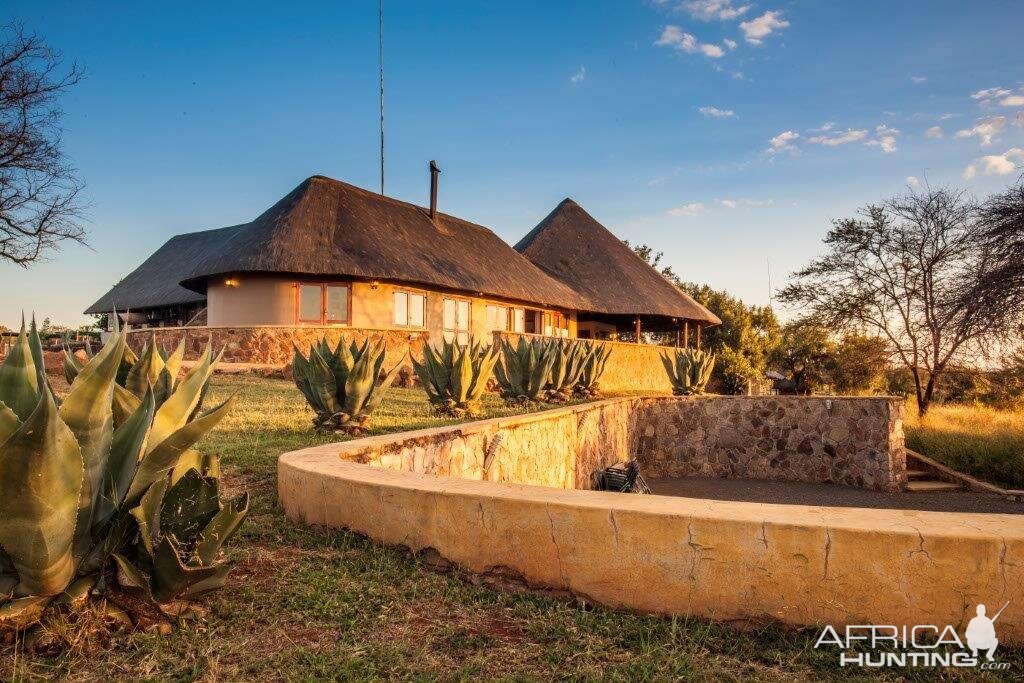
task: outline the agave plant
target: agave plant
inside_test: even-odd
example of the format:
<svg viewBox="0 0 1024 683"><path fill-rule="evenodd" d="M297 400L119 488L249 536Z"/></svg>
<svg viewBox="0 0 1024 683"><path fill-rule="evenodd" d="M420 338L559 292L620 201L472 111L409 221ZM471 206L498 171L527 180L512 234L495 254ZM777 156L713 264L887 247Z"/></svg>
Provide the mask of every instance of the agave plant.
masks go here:
<svg viewBox="0 0 1024 683"><path fill-rule="evenodd" d="M350 345L343 337L333 351L325 337L311 346L308 358L295 346L293 365L295 383L315 413L313 424L318 431L357 434L366 429L371 415L379 405L400 367L399 362L378 382L385 361L386 347L384 342L367 339L361 347L354 341Z"/></svg>
<svg viewBox="0 0 1024 683"><path fill-rule="evenodd" d="M587 358L587 349L582 342L557 340L549 342L554 359L546 392L546 400L553 402L564 402L571 399L581 378Z"/></svg>
<svg viewBox="0 0 1024 683"><path fill-rule="evenodd" d="M703 393L710 378L715 362L715 356L705 351L687 348L675 351L673 358L666 354L661 357L664 366L673 388L673 395L690 395Z"/></svg>
<svg viewBox="0 0 1024 683"><path fill-rule="evenodd" d="M412 363L431 404L439 414L458 417L479 415L480 401L498 359L498 352L491 346L485 346L477 341L464 346L445 341L439 351L426 344L422 364L413 358Z"/></svg>
<svg viewBox="0 0 1024 683"><path fill-rule="evenodd" d="M127 345L119 369L115 382L141 400L148 388L152 388L158 409L171 394L177 384L185 352L185 342L183 338L174 351L169 353L163 348L157 345L155 333L151 342L145 345L140 355L135 355ZM63 367L64 376L70 385L84 366L65 344L64 348ZM85 348L88 357L93 358L91 348L88 344Z"/></svg>
<svg viewBox="0 0 1024 683"><path fill-rule="evenodd" d="M552 367L555 361L556 348L543 340L535 339L527 341L525 337L520 337L517 345L513 346L507 339L501 339L501 360L495 367L495 376L499 384L501 396L509 403L522 403L538 401L544 398L545 390L550 380Z"/></svg>
<svg viewBox="0 0 1024 683"><path fill-rule="evenodd" d="M584 398L591 398L599 395L599 383L609 357L612 351L610 345L579 342L585 348L585 355L579 379L575 388L576 394Z"/></svg>
<svg viewBox="0 0 1024 683"><path fill-rule="evenodd" d="M40 341L33 322L30 332L22 331L0 369L0 625L22 627L37 620L49 604L80 603L96 590L109 590L116 582L107 578L114 559L123 588L146 587L145 596L157 603L206 591L223 585L229 566L218 555L221 544L237 529L248 509L247 493L223 505L218 495L216 459L203 457L191 447L228 413L233 397L205 413L194 414L216 363L209 348L158 409L151 383L141 398L115 383L126 350L125 336L116 330L102 349L78 370L66 399L59 403L46 382ZM167 520L145 514L158 500Z"/></svg>

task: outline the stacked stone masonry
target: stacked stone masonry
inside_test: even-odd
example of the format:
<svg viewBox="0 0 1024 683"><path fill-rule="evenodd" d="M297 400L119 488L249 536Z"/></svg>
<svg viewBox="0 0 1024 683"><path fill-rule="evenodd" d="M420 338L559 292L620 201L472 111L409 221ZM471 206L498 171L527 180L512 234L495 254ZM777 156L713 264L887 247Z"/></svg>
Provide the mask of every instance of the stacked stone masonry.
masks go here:
<svg viewBox="0 0 1024 683"><path fill-rule="evenodd" d="M770 479L844 484L886 491L900 490L907 479L900 400L885 398L727 397L648 397L615 399L530 414L364 439L344 452L346 459L380 468L446 477L538 485L567 489L591 489L595 471L636 456L644 473L653 476L695 476ZM502 438L485 470L485 456L499 434Z"/></svg>

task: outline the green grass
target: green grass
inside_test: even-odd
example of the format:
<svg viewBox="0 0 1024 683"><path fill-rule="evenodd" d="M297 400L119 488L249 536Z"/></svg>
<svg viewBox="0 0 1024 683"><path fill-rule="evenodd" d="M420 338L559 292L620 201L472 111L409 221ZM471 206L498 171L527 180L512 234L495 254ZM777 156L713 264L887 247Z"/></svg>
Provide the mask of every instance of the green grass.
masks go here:
<svg viewBox="0 0 1024 683"><path fill-rule="evenodd" d="M231 680L389 679L446 680L494 679L525 680L576 679L642 680L654 679L775 680L834 679L844 677L833 651L814 650L817 629L791 630L772 624L739 630L703 619L669 618L615 611L581 603L572 598L484 586L458 571L439 573L403 549L383 547L352 533L288 524L276 499L276 458L281 452L336 438L315 436L309 431L311 415L291 383L245 376L216 376L209 404L240 390L238 408L201 446L223 454L225 484L234 489L248 488L252 495L252 513L228 550L237 564L225 589L206 598L207 617L185 623L168 636L140 633L118 636L106 645L85 645L45 656L12 645L0 646L0 678ZM375 432L402 430L446 423L432 415L419 390L393 390L373 419ZM1024 671L1024 653L1000 648L999 659L1013 661L1012 675ZM932 680L927 671L887 671L885 678ZM512 412L490 395L485 403L490 416Z"/></svg>
<svg viewBox="0 0 1024 683"><path fill-rule="evenodd" d="M931 407L924 420L919 420L914 405L907 405L906 442L908 447L943 463L957 470L1008 488L1024 488L1024 413L999 410L982 406L938 405Z"/></svg>

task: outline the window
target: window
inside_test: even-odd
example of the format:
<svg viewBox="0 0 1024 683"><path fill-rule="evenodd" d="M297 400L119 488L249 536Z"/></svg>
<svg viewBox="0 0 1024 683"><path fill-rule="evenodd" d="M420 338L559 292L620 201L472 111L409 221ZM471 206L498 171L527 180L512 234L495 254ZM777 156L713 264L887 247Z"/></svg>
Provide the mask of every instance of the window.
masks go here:
<svg viewBox="0 0 1024 683"><path fill-rule="evenodd" d="M349 299L350 291L348 285L335 285L302 283L296 286L296 318L298 323L313 324L349 324Z"/></svg>
<svg viewBox="0 0 1024 683"><path fill-rule="evenodd" d="M469 344L470 330L470 301L463 299L454 299L444 298L443 303L443 329L445 341L454 341L461 345Z"/></svg>
<svg viewBox="0 0 1024 683"><path fill-rule="evenodd" d="M522 308L512 308L512 331L518 333L524 333L526 330L526 323L525 310Z"/></svg>
<svg viewBox="0 0 1024 683"><path fill-rule="evenodd" d="M487 305L486 308L487 331L507 331L509 327L509 310L507 306L493 305Z"/></svg>
<svg viewBox="0 0 1024 683"><path fill-rule="evenodd" d="M426 298L425 294L405 291L396 291L394 295L393 324L397 326L424 327L425 323L425 312Z"/></svg>

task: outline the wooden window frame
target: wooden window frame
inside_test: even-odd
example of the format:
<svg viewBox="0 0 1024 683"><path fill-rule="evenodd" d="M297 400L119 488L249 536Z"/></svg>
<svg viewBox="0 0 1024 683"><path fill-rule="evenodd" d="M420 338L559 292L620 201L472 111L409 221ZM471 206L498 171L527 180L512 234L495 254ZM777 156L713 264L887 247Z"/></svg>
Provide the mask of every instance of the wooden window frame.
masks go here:
<svg viewBox="0 0 1024 683"><path fill-rule="evenodd" d="M424 290L420 290L405 288L395 288L392 293L392 324L396 327L414 329L426 329L428 292ZM414 325L409 322L410 318L409 313L409 297L414 295L421 296L423 301L422 319L423 323L420 325ZM406 323L404 324L395 323L395 295L402 293L407 296Z"/></svg>
<svg viewBox="0 0 1024 683"><path fill-rule="evenodd" d="M351 326L353 289L351 282L295 282L293 286L293 300L294 322L296 326L310 325L329 326ZM301 319L301 289L305 286L313 287L320 286L320 321ZM337 288L346 287L346 319L342 321L327 321L327 288Z"/></svg>
<svg viewBox="0 0 1024 683"><path fill-rule="evenodd" d="M488 309L492 308L499 309L504 309L505 313L504 318L504 327L500 329L492 328L487 328L487 333L500 332L506 333L511 331L513 319L513 311L515 307L506 303L485 300L485 323L490 326L490 322Z"/></svg>
<svg viewBox="0 0 1024 683"><path fill-rule="evenodd" d="M454 340L457 344L459 333L466 332L468 340L472 338L473 302L471 298L446 295L442 297L441 323L442 337L446 339L447 333L451 332L454 336ZM455 324L455 329L445 328L444 311L445 302L449 300L455 302L456 309ZM465 302L468 306L468 317L465 330L458 330L458 306L459 302Z"/></svg>

